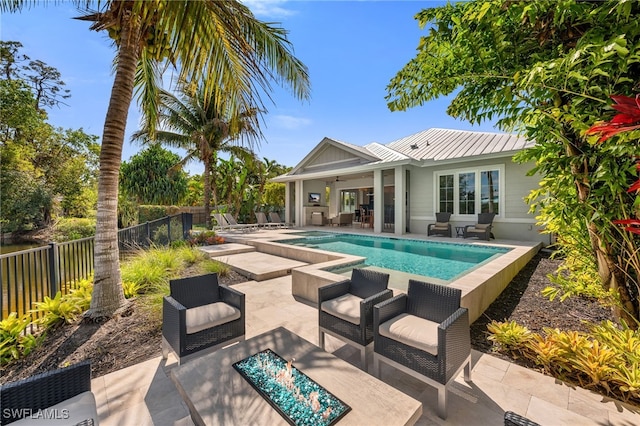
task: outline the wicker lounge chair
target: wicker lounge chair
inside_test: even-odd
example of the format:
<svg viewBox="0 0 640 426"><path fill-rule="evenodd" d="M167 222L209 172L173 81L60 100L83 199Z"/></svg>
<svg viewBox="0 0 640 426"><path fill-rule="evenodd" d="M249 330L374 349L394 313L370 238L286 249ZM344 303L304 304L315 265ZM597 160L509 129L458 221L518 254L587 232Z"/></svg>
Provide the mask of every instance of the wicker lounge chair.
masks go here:
<svg viewBox="0 0 640 426"><path fill-rule="evenodd" d="M438 388L438 415L445 420L447 414L447 388L464 366L466 382L471 380L471 360L470 331L468 309L460 307L461 290L446 286L410 280L407 294L401 294L374 306L374 375L380 376L380 362L383 362Z"/></svg>
<svg viewBox="0 0 640 426"><path fill-rule="evenodd" d="M492 223L495 217L496 213L478 213L478 219L477 224L473 225L469 225L465 226L464 231L464 238L468 238L475 237L480 239L484 239L489 241L492 236Z"/></svg>
<svg viewBox="0 0 640 426"><path fill-rule="evenodd" d="M428 236L434 235L438 235L442 236L451 237L451 225L449 222L452 213L446 212L441 212L436 214L436 223L428 225L427 232Z"/></svg>
<svg viewBox="0 0 640 426"><path fill-rule="evenodd" d="M170 281L170 296L165 296L163 302L163 337L162 346L163 358L167 358L170 349L176 354L179 363L186 361L187 357L205 349L214 350L245 339L245 295L230 287L219 285L217 273L203 275Z"/></svg>
<svg viewBox="0 0 640 426"><path fill-rule="evenodd" d="M353 269L351 279L324 286L318 289L319 333L319 346L324 349L325 340L324 335L326 333L360 349L362 370L367 371L367 353L371 351L371 344L373 340L373 306L376 304L392 297L392 291L388 289L389 274L363 269Z"/></svg>
<svg viewBox="0 0 640 426"><path fill-rule="evenodd" d="M33 425L39 424L44 425L69 424L85 426L98 426L98 416L95 397L91 391L91 366L89 360L74 365L44 373L38 374L28 378L0 386L0 424L5 425L15 422ZM59 415L67 418L52 419L50 415ZM38 417L39 412L44 415Z"/></svg>

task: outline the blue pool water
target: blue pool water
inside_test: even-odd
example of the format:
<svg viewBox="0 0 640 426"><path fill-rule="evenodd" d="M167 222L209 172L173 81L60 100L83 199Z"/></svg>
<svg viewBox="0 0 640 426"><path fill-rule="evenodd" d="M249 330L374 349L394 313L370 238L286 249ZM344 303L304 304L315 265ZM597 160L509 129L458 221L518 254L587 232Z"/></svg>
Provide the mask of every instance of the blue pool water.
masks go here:
<svg viewBox="0 0 640 426"><path fill-rule="evenodd" d="M428 241L376 237L350 234L324 233L315 231L313 235L308 235L303 238L277 241L281 243L365 257L365 264L439 279L446 281L450 281L486 262L509 251L509 249L498 247Z"/></svg>

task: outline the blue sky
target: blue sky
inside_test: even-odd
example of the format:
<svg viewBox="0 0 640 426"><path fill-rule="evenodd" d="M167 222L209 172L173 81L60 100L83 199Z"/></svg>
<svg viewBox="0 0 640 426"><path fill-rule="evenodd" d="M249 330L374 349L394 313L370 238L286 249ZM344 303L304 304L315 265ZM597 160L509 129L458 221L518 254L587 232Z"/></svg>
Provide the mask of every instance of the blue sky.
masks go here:
<svg viewBox="0 0 640 426"><path fill-rule="evenodd" d="M431 127L495 131L491 122L476 127L446 115L447 99L440 99L404 112L389 112L384 98L389 81L415 54L419 39L428 30L420 30L413 16L424 8L437 6L443 3L434 1L313 1L254 0L246 2L260 20L278 23L288 31L295 53L309 68L312 92L310 101L298 101L285 90L276 89L272 96L275 104L268 104L263 131L266 138L256 150L260 156L293 167L326 136L358 145L374 142L386 143ZM105 34L89 31L89 23L71 19L79 14L70 2L57 5L37 6L17 14L2 14L0 32L2 40L20 41L24 46L22 53L58 68L72 95L65 106L49 111L50 124L66 128L83 128L86 132L100 136L113 80L112 65L114 50ZM141 149L138 144L130 142L128 136L138 128L139 115L137 105L133 104L130 111L123 157L124 161ZM188 168L192 173L200 173L203 167L193 162Z"/></svg>

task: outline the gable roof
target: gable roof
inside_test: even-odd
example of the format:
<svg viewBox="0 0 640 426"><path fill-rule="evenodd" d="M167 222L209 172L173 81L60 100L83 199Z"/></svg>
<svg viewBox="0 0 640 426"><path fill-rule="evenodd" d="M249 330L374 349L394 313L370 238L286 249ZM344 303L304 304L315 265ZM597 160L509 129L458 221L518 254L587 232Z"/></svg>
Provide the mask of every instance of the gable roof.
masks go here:
<svg viewBox="0 0 640 426"><path fill-rule="evenodd" d="M322 154L331 148L335 148L335 152L343 152L341 161L345 166L348 162L361 164L366 163L377 162L382 159L373 152L368 150L364 147L355 145L327 137L324 137L321 142L294 167L287 175L299 174L307 169L322 169L331 168L331 163L327 159L322 158Z"/></svg>

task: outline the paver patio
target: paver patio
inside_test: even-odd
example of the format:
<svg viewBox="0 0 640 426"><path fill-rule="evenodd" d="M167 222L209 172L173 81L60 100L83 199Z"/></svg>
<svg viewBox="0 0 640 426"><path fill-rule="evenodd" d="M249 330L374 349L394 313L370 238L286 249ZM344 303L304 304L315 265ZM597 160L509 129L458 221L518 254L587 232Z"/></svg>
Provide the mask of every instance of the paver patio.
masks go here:
<svg viewBox="0 0 640 426"><path fill-rule="evenodd" d="M628 426L640 424L640 410L622 403L582 389L569 386L557 380L490 355L472 351L473 364L472 383L465 383L461 374L451 389L449 400L449 414L446 421L439 418L436 413L437 393L435 389L409 376L384 365L381 372L381 380L423 403L423 413L416 425L502 425L504 412L510 409L543 425L605 425ZM92 389L96 396L101 425L192 425L188 410L169 376L170 370L178 365L171 354L166 362L159 356L139 364L92 380ZM249 338L281 326L316 344L318 336L317 310L313 307L295 300L291 294L291 276L285 276L261 282L250 281L232 286L246 294L247 322L246 337ZM355 366L360 366L359 352L336 339L326 336L326 350ZM376 418L370 418L370 425L378 424Z"/></svg>

